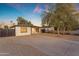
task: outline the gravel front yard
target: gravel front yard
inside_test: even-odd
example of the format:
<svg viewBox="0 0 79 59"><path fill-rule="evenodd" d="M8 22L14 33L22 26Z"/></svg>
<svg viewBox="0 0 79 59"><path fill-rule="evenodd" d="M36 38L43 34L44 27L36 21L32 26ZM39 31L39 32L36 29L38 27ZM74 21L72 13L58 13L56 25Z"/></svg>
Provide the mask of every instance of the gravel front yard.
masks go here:
<svg viewBox="0 0 79 59"><path fill-rule="evenodd" d="M73 35L71 38L68 38L68 36L64 36L58 37L56 35L48 34L38 34L36 35L25 36L15 37L1 37L0 40L0 55L5 56L3 55L10 56L49 56L47 55L52 56L70 56L74 55L75 56L79 56L79 42L78 41L74 41L70 39L73 37L74 37L75 40L75 38ZM76 39L78 40L79 38L77 35ZM71 40L68 40L69 39Z"/></svg>

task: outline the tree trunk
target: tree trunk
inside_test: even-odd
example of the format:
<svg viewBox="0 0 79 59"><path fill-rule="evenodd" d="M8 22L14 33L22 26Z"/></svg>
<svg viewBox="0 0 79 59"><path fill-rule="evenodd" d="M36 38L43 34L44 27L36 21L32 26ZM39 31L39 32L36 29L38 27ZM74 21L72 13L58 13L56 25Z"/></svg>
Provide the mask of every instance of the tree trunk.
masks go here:
<svg viewBox="0 0 79 59"><path fill-rule="evenodd" d="M63 29L63 36L65 33L65 26Z"/></svg>
<svg viewBox="0 0 79 59"><path fill-rule="evenodd" d="M58 26L57 31L57 36L59 36L60 35L59 28Z"/></svg>

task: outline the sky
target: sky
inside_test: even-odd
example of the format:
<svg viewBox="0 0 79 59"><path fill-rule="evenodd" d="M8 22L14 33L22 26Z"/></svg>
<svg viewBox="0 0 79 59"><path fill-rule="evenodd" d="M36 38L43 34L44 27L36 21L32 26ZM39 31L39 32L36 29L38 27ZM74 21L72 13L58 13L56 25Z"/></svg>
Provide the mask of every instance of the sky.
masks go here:
<svg viewBox="0 0 79 59"><path fill-rule="evenodd" d="M7 22L7 23L11 21L16 22L17 17L21 16L27 20L29 20L35 25L40 26L41 24L41 12L45 10L46 8L47 10L47 4L31 4L33 3L29 4L28 3L26 4L0 4L0 22Z"/></svg>
<svg viewBox="0 0 79 59"><path fill-rule="evenodd" d="M29 21L30 20L34 25L41 26L41 13L46 10L48 9L48 4L40 4L36 3L38 4L32 3L24 3L26 4L22 3L24 4L20 3L15 3L11 4L13 3L6 4L8 3L2 4L4 3L0 4L0 23L4 23L3 22L7 23L11 21L15 22L16 23L17 16L18 17L22 16L22 17ZM79 4L76 4L76 7L78 11L79 9Z"/></svg>

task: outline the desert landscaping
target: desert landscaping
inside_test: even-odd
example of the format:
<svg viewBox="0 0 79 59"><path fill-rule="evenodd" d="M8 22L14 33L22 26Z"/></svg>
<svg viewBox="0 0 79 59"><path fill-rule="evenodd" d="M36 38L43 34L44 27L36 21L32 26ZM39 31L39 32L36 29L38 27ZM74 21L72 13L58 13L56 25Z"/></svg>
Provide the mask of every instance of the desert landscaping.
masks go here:
<svg viewBox="0 0 79 59"><path fill-rule="evenodd" d="M19 36L14 37L16 36L10 37L0 37L0 55L5 56L69 56L74 55L79 56L79 37L77 36L70 36L66 35L68 36L65 35L63 39L63 36L57 37L57 36L53 34L54 35L50 34L33 34L35 35L21 36L17 37Z"/></svg>

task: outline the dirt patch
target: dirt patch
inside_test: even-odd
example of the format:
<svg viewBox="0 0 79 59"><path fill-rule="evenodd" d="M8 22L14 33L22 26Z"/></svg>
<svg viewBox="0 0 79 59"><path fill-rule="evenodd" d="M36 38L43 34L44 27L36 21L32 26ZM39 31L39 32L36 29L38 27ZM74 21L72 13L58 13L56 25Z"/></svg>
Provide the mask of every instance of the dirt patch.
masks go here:
<svg viewBox="0 0 79 59"><path fill-rule="evenodd" d="M6 37L8 38L4 38L0 40L0 57L1 55L4 56L46 56L46 54L39 50L29 45L25 45L16 43L16 40L18 40L10 37Z"/></svg>
<svg viewBox="0 0 79 59"><path fill-rule="evenodd" d="M79 36L77 35L59 35L59 36L56 34L44 33L46 34L40 34L42 35L52 37L57 37L69 40L78 41L79 41Z"/></svg>

